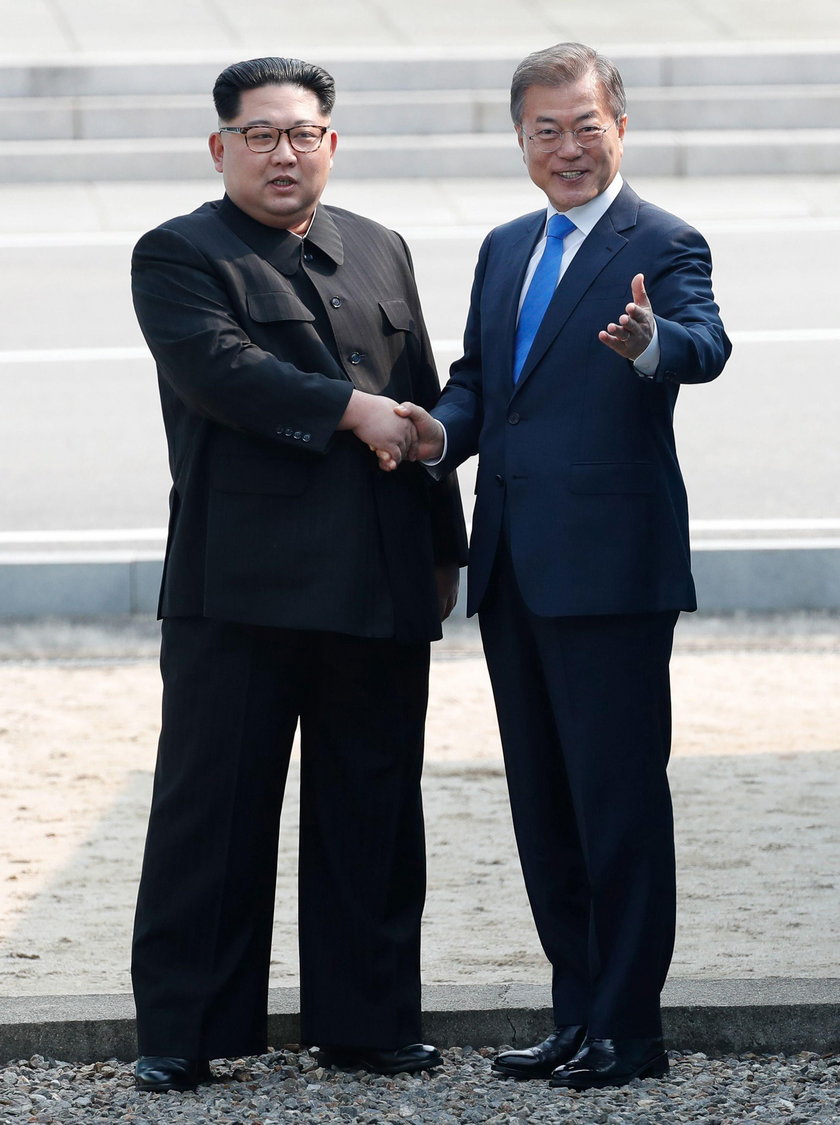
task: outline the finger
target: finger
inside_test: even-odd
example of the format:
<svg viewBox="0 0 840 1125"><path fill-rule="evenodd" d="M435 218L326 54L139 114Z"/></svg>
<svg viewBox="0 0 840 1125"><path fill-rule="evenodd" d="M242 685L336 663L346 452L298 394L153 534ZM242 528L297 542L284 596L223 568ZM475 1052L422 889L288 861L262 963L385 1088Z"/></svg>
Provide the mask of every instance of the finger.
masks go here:
<svg viewBox="0 0 840 1125"><path fill-rule="evenodd" d="M626 346L626 341L619 339L612 335L607 330L602 330L598 335L599 340L618 354L622 354Z"/></svg>
<svg viewBox="0 0 840 1125"><path fill-rule="evenodd" d="M397 467L397 463L388 451L380 449L375 450L379 465L379 467L385 471L390 471Z"/></svg>
<svg viewBox="0 0 840 1125"><path fill-rule="evenodd" d="M635 303L645 309L650 309L651 305L644 284L644 275L640 273L635 275L631 282L631 292Z"/></svg>

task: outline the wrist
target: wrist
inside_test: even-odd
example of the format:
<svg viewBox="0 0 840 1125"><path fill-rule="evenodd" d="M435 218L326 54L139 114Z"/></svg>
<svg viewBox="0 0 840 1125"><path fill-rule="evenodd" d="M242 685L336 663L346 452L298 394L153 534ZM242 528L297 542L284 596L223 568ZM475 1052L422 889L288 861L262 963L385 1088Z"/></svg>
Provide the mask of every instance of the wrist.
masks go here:
<svg viewBox="0 0 840 1125"><path fill-rule="evenodd" d="M360 424L363 404L362 399L368 396L356 389L353 389L344 412L337 426L337 430L353 430Z"/></svg>

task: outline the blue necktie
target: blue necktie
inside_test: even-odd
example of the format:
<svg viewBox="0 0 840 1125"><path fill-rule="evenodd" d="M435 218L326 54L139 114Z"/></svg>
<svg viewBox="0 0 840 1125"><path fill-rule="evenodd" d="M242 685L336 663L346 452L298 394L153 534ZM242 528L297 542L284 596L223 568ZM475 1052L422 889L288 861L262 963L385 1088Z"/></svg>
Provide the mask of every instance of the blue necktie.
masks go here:
<svg viewBox="0 0 840 1125"><path fill-rule="evenodd" d="M569 232L575 229L575 224L564 215L559 213L552 216L548 223L545 249L534 274L522 305L516 332L514 359L514 384L518 381L521 372L557 284L563 252L563 240Z"/></svg>

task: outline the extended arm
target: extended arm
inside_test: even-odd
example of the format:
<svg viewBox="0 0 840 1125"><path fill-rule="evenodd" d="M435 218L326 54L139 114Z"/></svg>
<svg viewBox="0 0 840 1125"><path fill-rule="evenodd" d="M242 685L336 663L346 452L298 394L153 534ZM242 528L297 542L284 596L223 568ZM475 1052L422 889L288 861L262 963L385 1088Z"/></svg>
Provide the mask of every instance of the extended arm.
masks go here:
<svg viewBox="0 0 840 1125"><path fill-rule="evenodd" d="M223 425L311 452L323 452L336 429L350 429L366 443L383 447L396 457L402 456L414 436L410 423L393 415L394 402L354 390L325 350L323 371L306 371L254 343L242 324L243 316L235 307L234 298L208 256L177 231L161 227L144 236L135 249L132 264L132 292L139 323L163 379L188 408Z"/></svg>
<svg viewBox="0 0 840 1125"><path fill-rule="evenodd" d="M659 352L659 363L655 372L645 376L660 382L695 383L710 381L720 373L731 351L731 346L721 322L711 283L711 255L705 240L693 228L681 225L670 232L667 243L658 255L658 267L646 276L638 273L631 281L632 302L627 304L623 314L599 333L600 342L631 362L638 359L650 344L655 330Z"/></svg>

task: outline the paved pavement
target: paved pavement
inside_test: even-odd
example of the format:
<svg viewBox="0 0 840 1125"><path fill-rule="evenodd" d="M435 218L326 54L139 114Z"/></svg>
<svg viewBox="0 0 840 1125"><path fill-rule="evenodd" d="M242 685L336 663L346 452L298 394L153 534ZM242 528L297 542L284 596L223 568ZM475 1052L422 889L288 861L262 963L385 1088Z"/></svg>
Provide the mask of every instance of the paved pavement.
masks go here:
<svg viewBox="0 0 840 1125"><path fill-rule="evenodd" d="M648 0L643 9L617 0L565 0L561 3L541 0L425 0L324 0L307 10L287 0L247 0L235 6L204 0L175 5L169 0L144 0L143 4L116 4L91 0L0 0L0 21L3 27L2 53L18 60L27 57L77 58L86 53L214 53L230 59L255 54L289 54L365 50L461 51L466 47L479 51L519 48L523 53L555 41L576 39L608 48L630 43L709 42L823 40L840 37L840 14L835 0L800 0L796 5L745 0Z"/></svg>
<svg viewBox="0 0 840 1125"><path fill-rule="evenodd" d="M128 287L130 248L141 231L218 194L218 182L0 186L0 300L5 311L0 373L6 406L0 418L0 473L6 485L0 520L3 533L51 529L152 528L164 526L168 480L154 373L134 319ZM715 290L736 348L724 376L711 386L683 388L677 414L678 438L695 519L822 519L836 517L836 435L840 428L840 405L833 361L840 330L836 309L836 262L840 256L840 177L718 177L698 179L633 179L641 193L694 222L709 238L715 259ZM476 253L484 233L494 224L540 205L540 195L523 174L522 179L393 181L341 180L340 151L326 199L377 218L405 234L413 249L421 293L442 374L457 355ZM780 243L786 248L784 270L777 265Z"/></svg>

